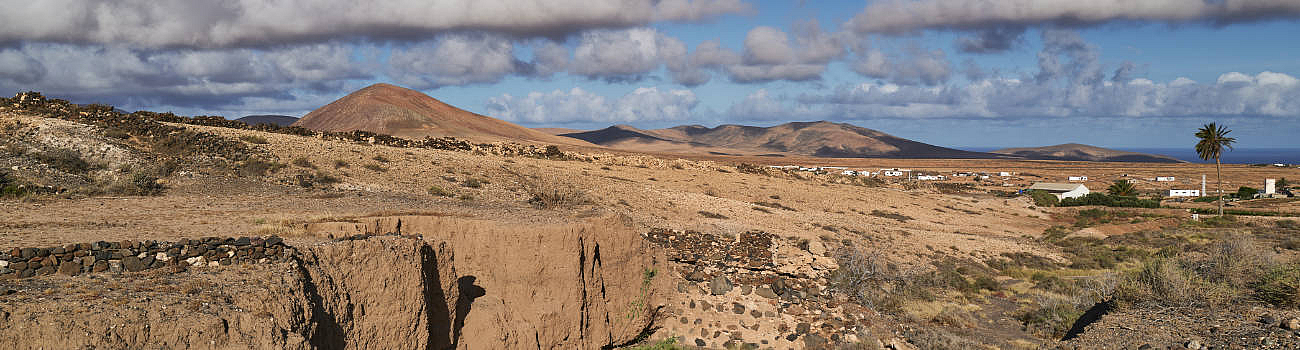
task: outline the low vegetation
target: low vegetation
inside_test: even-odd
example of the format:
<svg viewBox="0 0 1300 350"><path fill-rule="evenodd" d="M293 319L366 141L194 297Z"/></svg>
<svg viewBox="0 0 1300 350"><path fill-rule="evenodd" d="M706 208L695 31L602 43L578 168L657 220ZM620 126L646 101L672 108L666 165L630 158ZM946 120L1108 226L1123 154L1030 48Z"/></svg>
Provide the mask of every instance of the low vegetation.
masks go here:
<svg viewBox="0 0 1300 350"><path fill-rule="evenodd" d="M252 144L267 144L269 143L266 138L260 136L254 135L239 135L239 140Z"/></svg>

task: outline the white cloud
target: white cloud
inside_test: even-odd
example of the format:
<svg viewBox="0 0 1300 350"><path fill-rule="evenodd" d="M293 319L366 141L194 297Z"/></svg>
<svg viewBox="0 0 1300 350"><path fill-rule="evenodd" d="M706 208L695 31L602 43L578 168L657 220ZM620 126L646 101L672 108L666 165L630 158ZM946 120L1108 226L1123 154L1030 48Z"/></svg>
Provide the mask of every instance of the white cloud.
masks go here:
<svg viewBox="0 0 1300 350"><path fill-rule="evenodd" d="M1084 84L1060 84L1054 81L1042 82L1035 80L1024 82L1013 79L987 79L960 86L954 85L930 87L871 83L842 87L829 94L806 94L793 99L797 104L840 119L899 118L921 119L930 118L1028 119L1048 118L1198 118L1223 116L1242 117L1295 118L1300 115L1300 84L1285 84L1297 78L1283 73L1263 72L1253 75L1231 72L1221 75L1216 83L1204 84L1181 78L1162 83L1140 78L1126 82L1096 81ZM756 103L748 100L738 104Z"/></svg>
<svg viewBox="0 0 1300 350"><path fill-rule="evenodd" d="M399 84L418 89L454 85L462 85L478 83L494 83L519 69L512 41L500 36L477 33L447 35L434 42L420 43L411 48L394 50L390 59L391 70L389 75Z"/></svg>
<svg viewBox="0 0 1300 350"><path fill-rule="evenodd" d="M0 42L23 41L108 44L156 48L179 47L212 48L285 45L357 38L379 40L420 41L451 32L480 31L523 37L560 37L590 29L634 27L661 21L698 21L726 14L751 12L752 7L740 0L622 0L600 1L574 0L481 0L364 2L345 0L242 0L220 1L192 0L106 0L100 1L48 0L6 4L0 14Z"/></svg>
<svg viewBox="0 0 1300 350"><path fill-rule="evenodd" d="M857 33L887 33L896 34L928 29L951 30L984 30L1009 27L1066 25L1075 26L1138 21L1174 23L1199 22L1222 24L1270 19L1300 17L1300 3L1292 0L1184 0L1116 1L1038 0L883 0L872 2L845 25Z"/></svg>
<svg viewBox="0 0 1300 350"><path fill-rule="evenodd" d="M615 100L575 87L567 91L559 90L548 92L533 92L518 97L508 94L489 98L486 108L488 114L508 121L547 124L562 124L591 122L608 123L620 123L685 120L691 116L691 112L699 102L694 93L689 90L661 90L655 87L645 87L639 88Z"/></svg>
<svg viewBox="0 0 1300 350"><path fill-rule="evenodd" d="M740 63L727 66L726 70L732 81L743 83L759 83L777 80L806 81L820 79L829 61L842 56L845 50L843 40L835 35L823 32L815 21L796 25L795 45L791 43L787 33L777 28L762 26L751 29L744 40L744 52Z"/></svg>
<svg viewBox="0 0 1300 350"><path fill-rule="evenodd" d="M574 58L571 73L592 78L601 78L611 80L638 80L644 75L657 69L666 62L678 62L686 59L686 47L681 41L663 34L652 28L634 28L623 30L596 30L583 33L574 52Z"/></svg>

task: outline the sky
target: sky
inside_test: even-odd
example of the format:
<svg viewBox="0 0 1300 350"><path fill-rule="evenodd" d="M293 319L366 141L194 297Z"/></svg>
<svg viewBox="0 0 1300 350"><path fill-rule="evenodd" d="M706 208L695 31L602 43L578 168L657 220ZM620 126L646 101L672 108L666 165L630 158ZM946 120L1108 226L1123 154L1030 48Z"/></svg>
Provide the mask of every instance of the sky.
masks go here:
<svg viewBox="0 0 1300 350"><path fill-rule="evenodd" d="M867 1L627 0L470 0L361 2L349 0L0 0L0 94L33 90L77 103L106 103L125 109L236 117L255 114L302 115L364 86L384 82L415 89L463 109L527 126L594 129L621 123L641 128L731 124L768 126L787 122L825 120L853 124L936 145L955 147L1039 146L1073 142L1119 148L1191 147L1195 128L1212 121L1228 126L1242 148L1300 148L1300 0L889 0Z"/></svg>

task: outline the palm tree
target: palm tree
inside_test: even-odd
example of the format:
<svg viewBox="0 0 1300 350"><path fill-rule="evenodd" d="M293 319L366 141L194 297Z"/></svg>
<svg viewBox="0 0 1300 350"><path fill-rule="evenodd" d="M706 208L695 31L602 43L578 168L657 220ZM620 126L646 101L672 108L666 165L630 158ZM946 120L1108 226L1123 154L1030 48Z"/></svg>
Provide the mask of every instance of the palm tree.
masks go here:
<svg viewBox="0 0 1300 350"><path fill-rule="evenodd" d="M1109 186L1107 190L1110 195L1115 196L1123 196L1128 197L1137 195L1137 191L1133 183L1127 180L1116 180L1113 184Z"/></svg>
<svg viewBox="0 0 1300 350"><path fill-rule="evenodd" d="M1207 161L1212 158L1216 161L1216 172L1217 190L1219 194L1219 215L1223 215L1223 199L1220 157L1225 148L1231 150L1236 138L1226 136L1232 131L1214 123L1210 123L1205 125L1194 134L1199 140L1195 147L1196 152L1200 158Z"/></svg>

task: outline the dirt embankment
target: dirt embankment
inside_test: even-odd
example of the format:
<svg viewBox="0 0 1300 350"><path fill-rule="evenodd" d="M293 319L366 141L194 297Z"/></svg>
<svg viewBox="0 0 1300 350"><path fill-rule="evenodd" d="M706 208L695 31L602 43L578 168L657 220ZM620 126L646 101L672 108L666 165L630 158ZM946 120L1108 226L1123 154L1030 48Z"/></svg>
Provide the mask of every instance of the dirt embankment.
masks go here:
<svg viewBox="0 0 1300 350"><path fill-rule="evenodd" d="M640 244L637 234L623 236L607 222L525 229L432 220L423 222L428 228L443 227L421 239L408 236L375 236L299 246L299 259L280 264L223 266L176 273L156 271L115 275L95 274L75 277L53 276L0 282L0 349L69 348L129 349L134 348L217 349L273 348L286 349L392 349L599 348L631 342L651 325L660 297L662 278L653 278L661 260ZM398 232L421 226L421 220L407 221Z"/></svg>
<svg viewBox="0 0 1300 350"><path fill-rule="evenodd" d="M432 216L350 218L345 222L328 222L308 225L307 231L318 234L361 234L394 233L423 235L426 240L448 242L456 253L455 266L461 288L462 299L473 298L459 335L464 349L533 348L578 348L591 349L631 342L650 326L667 287L667 278L655 277L666 273L663 257L619 219L595 219L579 224L543 224L531 225L509 224L494 221Z"/></svg>

